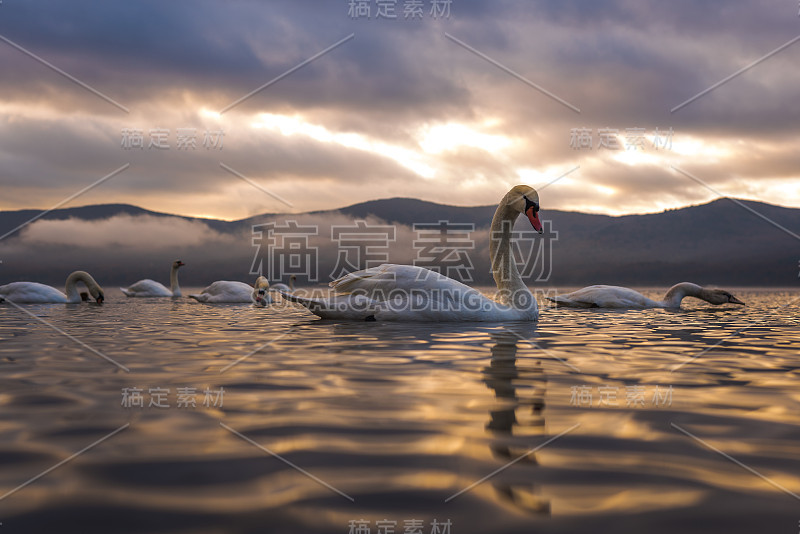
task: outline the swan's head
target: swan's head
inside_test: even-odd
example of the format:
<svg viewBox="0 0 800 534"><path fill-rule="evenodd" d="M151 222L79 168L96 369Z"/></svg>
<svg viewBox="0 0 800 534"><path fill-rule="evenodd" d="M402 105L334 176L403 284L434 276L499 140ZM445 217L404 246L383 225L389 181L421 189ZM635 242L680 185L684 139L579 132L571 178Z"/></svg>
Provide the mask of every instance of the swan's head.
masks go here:
<svg viewBox="0 0 800 534"><path fill-rule="evenodd" d="M543 228L538 213L540 209L538 193L533 188L526 185L516 185L506 195L504 199L505 203L513 209L527 216L533 228L539 233L543 233Z"/></svg>
<svg viewBox="0 0 800 534"><path fill-rule="evenodd" d="M257 306L265 306L269 303L267 299L268 298L267 293L269 289L269 283L267 279L263 276L259 276L254 284L254 289L252 294L252 298L254 302Z"/></svg>
<svg viewBox="0 0 800 534"><path fill-rule="evenodd" d="M172 265L172 267L173 269L177 269L186 264L181 261L182 260L175 260Z"/></svg>
<svg viewBox="0 0 800 534"><path fill-rule="evenodd" d="M95 300L98 304L102 304L104 301L104 293L101 287L97 284L93 284L88 286L89 291L91 295Z"/></svg>
<svg viewBox="0 0 800 534"><path fill-rule="evenodd" d="M703 296L703 300L715 305L720 305L730 303L742 305L746 304L737 298L729 292L721 289L704 289Z"/></svg>

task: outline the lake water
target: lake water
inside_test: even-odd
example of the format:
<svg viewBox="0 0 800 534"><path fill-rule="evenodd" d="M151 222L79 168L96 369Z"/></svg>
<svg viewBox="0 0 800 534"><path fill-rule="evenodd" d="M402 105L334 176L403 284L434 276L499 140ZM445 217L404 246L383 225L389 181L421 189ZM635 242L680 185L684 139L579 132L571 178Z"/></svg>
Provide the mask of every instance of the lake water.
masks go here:
<svg viewBox="0 0 800 534"><path fill-rule="evenodd" d="M682 311L639 311L542 309L539 324L436 324L338 323L321 321L294 305L260 309L245 305L203 305L187 299L135 300L111 292L105 305L26 305L22 308L83 342L95 353L11 305L0 307L0 532L161 533L404 533L651 532L797 533L800 516L800 298L797 290L732 290L747 307L716 307L688 299ZM26 482L88 447L84 452L22 487Z"/></svg>

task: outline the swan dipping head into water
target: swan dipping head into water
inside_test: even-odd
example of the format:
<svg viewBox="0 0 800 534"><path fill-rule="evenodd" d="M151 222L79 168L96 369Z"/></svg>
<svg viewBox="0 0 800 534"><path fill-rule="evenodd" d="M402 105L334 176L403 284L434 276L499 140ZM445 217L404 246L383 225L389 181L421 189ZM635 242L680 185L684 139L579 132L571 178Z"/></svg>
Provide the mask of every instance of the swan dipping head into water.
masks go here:
<svg viewBox="0 0 800 534"><path fill-rule="evenodd" d="M599 285L589 286L573 292L548 298L558 306L580 308L663 308L676 309L680 308L682 300L686 297L693 297L715 305L731 304L746 305L727 290L707 288L688 282L682 282L671 287L660 301L650 299L633 289L617 286Z"/></svg>
<svg viewBox="0 0 800 534"><path fill-rule="evenodd" d="M259 276L254 284L251 298L256 306L263 307L272 303L272 300L268 293L270 286L268 279L263 276Z"/></svg>
<svg viewBox="0 0 800 534"><path fill-rule="evenodd" d="M75 271L69 275L66 281L64 293L50 286L34 282L14 282L0 287L0 301L7 300L13 303L78 303L83 300L77 287L77 283L83 283L87 288L91 296L100 305L104 300L104 292L91 275L84 271Z"/></svg>

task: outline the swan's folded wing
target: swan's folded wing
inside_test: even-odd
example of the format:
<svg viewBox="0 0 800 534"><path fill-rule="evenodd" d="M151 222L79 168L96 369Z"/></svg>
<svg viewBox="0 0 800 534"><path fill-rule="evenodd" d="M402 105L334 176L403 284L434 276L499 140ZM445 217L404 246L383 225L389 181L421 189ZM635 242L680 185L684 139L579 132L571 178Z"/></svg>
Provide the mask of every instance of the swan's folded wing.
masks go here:
<svg viewBox="0 0 800 534"><path fill-rule="evenodd" d="M160 283L150 279L143 279L133 284L127 288L120 288L126 296L135 296L139 295L156 296L172 296L172 291Z"/></svg>
<svg viewBox="0 0 800 534"><path fill-rule="evenodd" d="M414 291L429 292L433 290L450 291L474 291L472 288L450 278L425 268L416 266L388 264L383 264L379 266L350 273L330 283L330 287L338 294L362 294L371 299L381 301L389 299L393 292L399 291L407 293Z"/></svg>
<svg viewBox="0 0 800 534"><path fill-rule="evenodd" d="M583 288L573 292L547 299L554 302L559 306L564 306L580 308L635 308L648 307L652 302L639 293L631 289L617 286L596 285Z"/></svg>
<svg viewBox="0 0 800 534"><path fill-rule="evenodd" d="M568 293L552 297L546 298L560 306L580 308L603 307L602 301L606 300L605 296L607 296L609 286L597 285L593 285Z"/></svg>
<svg viewBox="0 0 800 534"><path fill-rule="evenodd" d="M398 281L398 273L402 275L402 270L398 269L399 266L391 264L383 264L379 266L353 272L343 276L329 283L334 292L341 295L350 294L356 292L370 296L377 293L387 294L397 287Z"/></svg>
<svg viewBox="0 0 800 534"><path fill-rule="evenodd" d="M250 285L239 281L233 281L222 280L214 282L205 288L204 288L201 294L194 294L188 296L201 302L216 303L244 303L253 301L252 293L253 289Z"/></svg>
<svg viewBox="0 0 800 534"><path fill-rule="evenodd" d="M143 279L129 286L127 290L131 292L140 292L147 291L151 290L158 285L162 285L150 279Z"/></svg>
<svg viewBox="0 0 800 534"><path fill-rule="evenodd" d="M638 292L629 288L616 286L598 285L583 289L576 293L581 292L580 300L589 301L593 302L597 307L608 308L641 308L652 307L655 303Z"/></svg>

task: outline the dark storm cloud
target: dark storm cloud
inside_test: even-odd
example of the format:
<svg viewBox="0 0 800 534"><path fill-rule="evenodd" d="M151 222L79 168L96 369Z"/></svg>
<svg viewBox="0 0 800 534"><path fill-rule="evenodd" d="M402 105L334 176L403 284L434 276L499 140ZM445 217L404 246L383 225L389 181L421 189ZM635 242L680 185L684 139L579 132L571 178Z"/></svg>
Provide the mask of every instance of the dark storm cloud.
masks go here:
<svg viewBox="0 0 800 534"><path fill-rule="evenodd" d="M246 111L266 107L369 107L397 112L413 103L426 110L430 99L452 102L465 97L465 92L425 64L425 28L400 22L393 27L379 23L359 25L347 17L347 2L283 2L259 3L179 2L76 2L67 4L60 2L34 2L8 5L0 26L4 35L131 108L163 97L174 89L206 95L219 109L349 34L357 31L356 39L241 105ZM8 93L22 99L53 98L45 88L53 84L81 96L67 96L73 105L76 98L95 107L91 96L4 43L0 55L9 72L15 72L14 80L5 79Z"/></svg>
<svg viewBox="0 0 800 534"><path fill-rule="evenodd" d="M727 3L725 9L689 3L568 1L564 2L454 2L452 24L348 19L346 2L104 2L71 2L26 2L3 5L2 33L131 107L167 96L170 91L188 91L203 95L220 108L352 32L357 38L242 104L243 111L280 107L358 110L366 115L392 116L399 121L471 114L472 94L487 83L502 96L520 97L530 89L442 37L446 30L581 107L585 116L599 120L668 117L665 112L797 34L791 10L781 14L775 4ZM759 83L800 54L789 49L754 73L748 73L674 117L691 125L713 116L723 119L742 114L742 120L752 121L756 113L740 101L756 97L763 116L764 99L788 101L792 84ZM49 100L61 94L70 104L95 98L4 44L0 53L7 72L17 74L4 82L6 93L25 99L43 95Z"/></svg>

